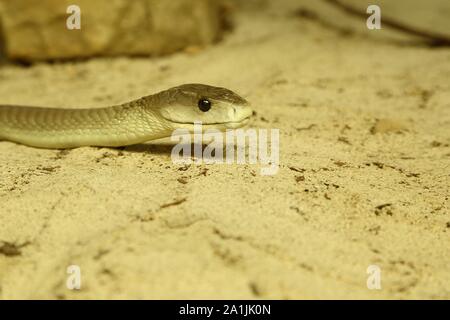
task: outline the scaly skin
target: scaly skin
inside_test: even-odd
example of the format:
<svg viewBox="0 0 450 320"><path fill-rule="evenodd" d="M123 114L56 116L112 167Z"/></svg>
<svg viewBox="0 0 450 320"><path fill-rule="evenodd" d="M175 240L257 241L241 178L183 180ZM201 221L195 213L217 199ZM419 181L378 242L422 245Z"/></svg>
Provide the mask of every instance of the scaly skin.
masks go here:
<svg viewBox="0 0 450 320"><path fill-rule="evenodd" d="M0 140L7 140L30 146L44 148L70 148L82 146L122 146L134 144L169 136L175 128L190 126L194 122L193 115L197 107L196 102L199 97L211 97L216 100L217 108L222 108L221 104L226 104L239 111L244 110L245 116L250 112L246 101L237 95L226 89L197 84L187 84L116 106L91 109L66 109L0 105ZM229 122L234 122L234 128L247 117L240 116L236 118L221 115L223 117L213 123L218 125ZM182 124L173 121L164 114L170 111L177 121L182 120ZM170 108L174 106L178 107L174 111Z"/></svg>

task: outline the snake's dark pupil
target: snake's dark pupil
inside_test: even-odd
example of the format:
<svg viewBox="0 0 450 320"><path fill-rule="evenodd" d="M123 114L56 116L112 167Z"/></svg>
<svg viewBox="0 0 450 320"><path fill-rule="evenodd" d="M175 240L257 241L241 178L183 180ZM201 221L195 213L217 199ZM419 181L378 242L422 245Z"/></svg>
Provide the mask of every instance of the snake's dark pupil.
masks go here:
<svg viewBox="0 0 450 320"><path fill-rule="evenodd" d="M211 102L207 99L201 99L198 101L198 105L199 109L203 112L206 112L210 110L211 106Z"/></svg>

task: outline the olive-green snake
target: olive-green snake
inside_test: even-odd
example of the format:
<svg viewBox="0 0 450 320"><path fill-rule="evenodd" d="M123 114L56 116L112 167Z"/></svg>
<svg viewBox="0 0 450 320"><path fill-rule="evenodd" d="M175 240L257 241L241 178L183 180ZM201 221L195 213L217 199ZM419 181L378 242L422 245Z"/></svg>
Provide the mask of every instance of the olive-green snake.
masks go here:
<svg viewBox="0 0 450 320"><path fill-rule="evenodd" d="M213 128L221 130L242 127L253 113L247 101L235 93L227 89L200 84L185 84L167 90L119 105L100 108L69 108L49 108L29 106L22 106L0 105L0 140L6 140L30 146L44 148L70 148L82 146L124 146L170 136L175 129L182 128L193 129L195 122L200 121L204 129Z"/></svg>

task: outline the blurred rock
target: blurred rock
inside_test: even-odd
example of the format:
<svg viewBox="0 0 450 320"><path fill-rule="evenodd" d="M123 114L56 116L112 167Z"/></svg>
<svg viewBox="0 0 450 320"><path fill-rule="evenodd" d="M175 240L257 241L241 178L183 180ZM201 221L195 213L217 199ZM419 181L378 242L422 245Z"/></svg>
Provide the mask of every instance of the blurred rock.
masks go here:
<svg viewBox="0 0 450 320"><path fill-rule="evenodd" d="M385 24L386 19L394 21L413 29L450 36L450 21L449 17L450 11L450 1L446 0L398 0L394 1L390 0L340 0L339 2L355 9L362 13L365 13L369 5L378 5L381 10L381 30L371 30L367 28L365 17L360 17L350 14L341 8L326 1L286 0L298 7L293 13L300 19L306 21L310 20L314 21L322 27L340 35L346 38L357 36L371 41L375 40L384 42L388 41L393 44L400 45L412 45L423 44L424 38L415 36L411 33L399 31ZM277 3L273 0L272 4ZM365 16L369 17L370 13Z"/></svg>
<svg viewBox="0 0 450 320"><path fill-rule="evenodd" d="M7 58L27 61L78 58L103 55L160 55L174 52L190 46L200 46L210 44L220 37L223 27L223 13L217 1L213 0L94 0L0 0L0 14ZM81 29L68 30L65 22L71 14L65 13L70 5L77 5L81 10Z"/></svg>

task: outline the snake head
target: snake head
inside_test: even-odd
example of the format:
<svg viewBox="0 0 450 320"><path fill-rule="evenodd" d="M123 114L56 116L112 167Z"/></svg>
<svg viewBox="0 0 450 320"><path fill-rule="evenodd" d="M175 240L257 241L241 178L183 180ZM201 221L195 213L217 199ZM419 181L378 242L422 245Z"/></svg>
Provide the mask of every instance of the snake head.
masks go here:
<svg viewBox="0 0 450 320"><path fill-rule="evenodd" d="M161 116L175 127L190 127L196 122L201 122L202 126L224 130L228 128L239 128L246 124L252 113L249 102L232 91L224 88L200 84L185 84L180 86L169 89L158 94L158 98L160 107L159 111Z"/></svg>

